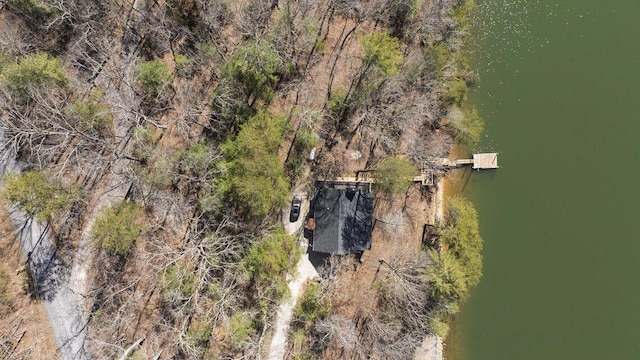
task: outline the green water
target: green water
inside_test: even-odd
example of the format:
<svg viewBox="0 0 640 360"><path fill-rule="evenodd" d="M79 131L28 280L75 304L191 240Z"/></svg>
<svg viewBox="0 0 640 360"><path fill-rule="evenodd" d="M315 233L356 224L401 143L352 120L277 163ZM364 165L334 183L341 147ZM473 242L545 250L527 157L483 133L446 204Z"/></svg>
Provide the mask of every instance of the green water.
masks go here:
<svg viewBox="0 0 640 360"><path fill-rule="evenodd" d="M475 98L487 122L486 138L478 149L500 152L498 172L473 173L464 190L476 203L481 219L481 231L485 241L483 278L464 309L461 322L462 345L467 360L588 359L640 359L640 81L640 0L529 0L477 0L480 7L476 37L478 66L482 81Z"/></svg>

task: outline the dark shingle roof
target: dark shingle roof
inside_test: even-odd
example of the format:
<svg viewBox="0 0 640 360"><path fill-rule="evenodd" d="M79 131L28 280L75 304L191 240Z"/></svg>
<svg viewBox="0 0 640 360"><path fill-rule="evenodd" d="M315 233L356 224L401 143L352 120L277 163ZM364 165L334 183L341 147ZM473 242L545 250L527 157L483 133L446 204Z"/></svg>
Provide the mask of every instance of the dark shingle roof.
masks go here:
<svg viewBox="0 0 640 360"><path fill-rule="evenodd" d="M319 191L316 197L314 207L315 227L313 237L313 251L342 255L360 252L371 248L372 217L373 209L373 194L356 189L342 189L324 188Z"/></svg>

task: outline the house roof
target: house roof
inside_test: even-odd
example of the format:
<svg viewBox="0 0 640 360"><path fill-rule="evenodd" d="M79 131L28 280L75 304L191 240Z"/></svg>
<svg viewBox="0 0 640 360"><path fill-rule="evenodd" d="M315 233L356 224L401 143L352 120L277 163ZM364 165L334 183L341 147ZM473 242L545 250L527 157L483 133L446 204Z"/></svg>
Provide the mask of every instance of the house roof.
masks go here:
<svg viewBox="0 0 640 360"><path fill-rule="evenodd" d="M322 188L316 196L314 206L315 229L313 235L313 251L342 255L360 252L371 248L372 217L373 211L373 194L356 189L344 189Z"/></svg>

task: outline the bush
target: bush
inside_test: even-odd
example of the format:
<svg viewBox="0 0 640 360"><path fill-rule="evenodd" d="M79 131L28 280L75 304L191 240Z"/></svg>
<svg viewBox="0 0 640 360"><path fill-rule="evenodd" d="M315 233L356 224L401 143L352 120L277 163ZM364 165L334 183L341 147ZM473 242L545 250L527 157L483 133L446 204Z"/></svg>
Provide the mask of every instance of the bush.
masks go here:
<svg viewBox="0 0 640 360"><path fill-rule="evenodd" d="M478 217L476 210L471 202L460 196L455 196L448 199L449 209L449 221L439 227L440 239L441 244L459 260L465 275L465 282L468 288L475 286L482 276L482 260L481 251L484 244L479 232Z"/></svg>
<svg viewBox="0 0 640 360"><path fill-rule="evenodd" d="M412 183L414 178L417 174L417 169L408 158L395 156L391 156L383 160L377 165L375 175L376 179L376 183L386 194L400 194L405 192Z"/></svg>
<svg viewBox="0 0 640 360"><path fill-rule="evenodd" d="M211 105L213 111L211 123L211 130L219 134L223 135L228 131L233 129L238 125L244 124L251 116L255 115L254 109L250 107L246 100L246 96L241 88L239 88L235 82L223 79L218 85L213 93Z"/></svg>
<svg viewBox="0 0 640 360"><path fill-rule="evenodd" d="M159 60L152 61L143 62L137 65L136 72L137 81L144 92L154 96L160 95L164 90L173 80L173 76L171 72L165 64L165 63Z"/></svg>
<svg viewBox="0 0 640 360"><path fill-rule="evenodd" d="M280 76L286 74L286 67L284 61L272 46L268 43L263 41L257 42L249 42L242 44L234 55L222 67L222 76L234 79L244 87L245 91L248 95L252 95L257 99L269 103L273 97L274 93L273 88L279 79Z"/></svg>
<svg viewBox="0 0 640 360"><path fill-rule="evenodd" d="M447 119L453 127L453 136L460 142L469 145L473 145L479 141L484 129L484 121L475 109L464 109L464 110L457 106L453 106L449 111L447 115Z"/></svg>
<svg viewBox="0 0 640 360"><path fill-rule="evenodd" d="M329 111L334 115L338 115L342 113L347 107L346 98L346 92L343 88L339 88L334 91L332 91L327 102L326 106Z"/></svg>
<svg viewBox="0 0 640 360"><path fill-rule="evenodd" d="M438 313L433 315L433 317L429 319L428 326L429 332L434 335L444 339L447 335L449 331L449 324L448 326L446 315L440 314Z"/></svg>
<svg viewBox="0 0 640 360"><path fill-rule="evenodd" d="M193 320L190 325L185 337L184 341L181 345L183 351L189 353L187 348L195 348L199 350L198 353L202 353L206 347L212 335L212 326L208 322L204 321Z"/></svg>
<svg viewBox="0 0 640 360"><path fill-rule="evenodd" d="M54 13L55 9L50 6L45 2L41 0L7 0L7 3L24 12L31 15L48 15Z"/></svg>
<svg viewBox="0 0 640 360"><path fill-rule="evenodd" d="M40 88L50 86L64 86L68 81L65 71L59 58L50 56L47 52L39 52L20 59L18 63L5 66L0 77L7 85L12 90L16 92L21 96L26 97L32 88Z"/></svg>
<svg viewBox="0 0 640 360"><path fill-rule="evenodd" d="M215 154L206 143L194 143L186 149L180 150L177 155L180 172L186 175L197 178L210 177L211 173L215 168L214 166Z"/></svg>
<svg viewBox="0 0 640 360"><path fill-rule="evenodd" d="M172 185L175 173L174 170L174 165L169 157L167 158L166 154L159 154L159 152L155 152L146 162L144 166L137 167L136 170L138 176L147 185L156 190L163 190Z"/></svg>
<svg viewBox="0 0 640 360"><path fill-rule="evenodd" d="M161 294L163 301L171 306L179 306L189 299L195 292L197 290L198 280L194 272L193 267L180 262L176 262L169 267L164 273L159 285Z"/></svg>
<svg viewBox="0 0 640 360"><path fill-rule="evenodd" d="M314 322L327 316L329 312L329 304L322 299L322 289L320 284L316 282L309 282L306 286L303 295L298 302L293 310L294 315L297 321L304 323L310 322Z"/></svg>
<svg viewBox="0 0 640 360"><path fill-rule="evenodd" d="M174 61L176 72L181 75L187 75L191 72L192 66L194 61L186 56L182 54L176 54L174 57Z"/></svg>
<svg viewBox="0 0 640 360"><path fill-rule="evenodd" d="M431 45L426 48L426 52L431 61L431 65L439 79L442 75L442 71L447 64L451 59L452 53L447 46L447 42L441 42Z"/></svg>
<svg viewBox="0 0 640 360"><path fill-rule="evenodd" d="M258 290L272 297L277 300L282 297L289 291L285 279L285 274L289 272L293 271L301 252L297 245L293 236L284 234L281 230L275 233L267 235L262 240L255 243L250 249L244 261L244 268L250 275L254 281Z"/></svg>
<svg viewBox="0 0 640 360"><path fill-rule="evenodd" d="M391 36L386 32L374 32L362 37L362 44L365 54L365 64L373 65L380 69L385 75L393 75L397 73L404 60L403 56L400 49L400 43L398 39Z"/></svg>
<svg viewBox="0 0 640 360"><path fill-rule="evenodd" d="M255 325L252 318L248 313L242 312L236 312L232 317L230 321L230 331L229 335L231 340L232 345L237 348L241 347L250 337L255 331Z"/></svg>
<svg viewBox="0 0 640 360"><path fill-rule="evenodd" d="M2 191L2 196L8 203L17 205L20 210L26 212L30 218L35 216L38 220L45 221L51 219L53 215L60 212L69 210L74 203L80 199L80 193L76 188L68 186L52 178L49 174L38 171L28 171L21 173L15 173L9 174L4 177L4 188Z"/></svg>
<svg viewBox="0 0 640 360"><path fill-rule="evenodd" d="M156 131L153 129L146 128L138 126L133 129L133 155L137 157L142 164L146 163L152 156L157 143L161 135L161 131Z"/></svg>
<svg viewBox="0 0 640 360"><path fill-rule="evenodd" d="M95 132L104 137L113 135L114 127L114 121L109 111L109 107L105 104L100 102L99 100L102 94L98 92L94 92L89 95L86 100L76 100L67 108L66 113L67 116L72 119L85 131Z"/></svg>
<svg viewBox="0 0 640 360"><path fill-rule="evenodd" d="M428 250L428 255L432 262L429 272L429 281L431 296L437 303L440 303L440 307L451 309L447 303L457 303L467 297L469 288L466 279L466 275L457 258L452 254L446 251L439 252L435 250Z"/></svg>
<svg viewBox="0 0 640 360"><path fill-rule="evenodd" d="M460 105L467 101L468 84L462 79L457 78L449 83L448 87L442 96L443 100L448 104L455 104Z"/></svg>
<svg viewBox="0 0 640 360"><path fill-rule="evenodd" d="M141 217L143 215L141 207L137 203L126 201L122 201L111 207L102 209L98 215L91 231L93 244L100 249L105 250L108 254L123 257L128 255L133 249L133 247L142 229Z"/></svg>
<svg viewBox="0 0 640 360"><path fill-rule="evenodd" d="M315 133L310 127L306 126L301 126L303 127L299 128L296 134L295 141L296 146L302 150L307 151L314 147L318 145L318 137Z"/></svg>

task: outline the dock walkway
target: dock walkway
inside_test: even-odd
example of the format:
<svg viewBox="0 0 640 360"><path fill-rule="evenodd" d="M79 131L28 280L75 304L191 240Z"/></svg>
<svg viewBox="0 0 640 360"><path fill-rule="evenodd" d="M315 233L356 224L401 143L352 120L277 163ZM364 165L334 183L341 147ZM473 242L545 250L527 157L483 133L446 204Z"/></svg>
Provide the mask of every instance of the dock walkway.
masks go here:
<svg viewBox="0 0 640 360"><path fill-rule="evenodd" d="M450 167L452 168L471 165L474 170L495 169L499 168L497 158L499 153L479 153L473 155L472 159L460 159L440 158L435 160L435 165L443 167ZM376 182L369 172L358 173L358 177L340 177L332 179L319 179L318 182L323 182L330 183L334 186L357 187L362 187L371 191L371 185ZM426 164L420 171L420 175L414 177L412 181L420 183L424 186L430 186L434 185L435 174Z"/></svg>

